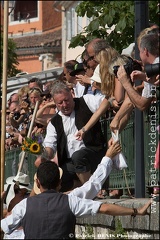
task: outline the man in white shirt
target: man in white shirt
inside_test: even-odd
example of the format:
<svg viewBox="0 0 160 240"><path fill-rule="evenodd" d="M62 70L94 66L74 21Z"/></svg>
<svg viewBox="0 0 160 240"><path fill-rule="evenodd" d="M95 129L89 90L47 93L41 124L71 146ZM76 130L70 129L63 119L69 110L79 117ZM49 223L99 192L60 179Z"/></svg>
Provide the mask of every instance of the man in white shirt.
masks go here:
<svg viewBox="0 0 160 240"><path fill-rule="evenodd" d="M105 153L107 148L106 143L102 131L100 122L97 122L93 128L86 132L84 139L80 141L77 140L75 135L78 130L83 128L92 115L98 108L100 104L104 98L104 96L96 96L89 94L87 94L80 98L73 98L71 94L70 89L64 83L60 82L56 82L53 86L51 92L58 111L53 117L49 123L47 127L47 132L46 136L44 140L44 146L49 158L52 159L57 151L57 153L59 166L62 168L64 173L62 179L62 191L67 191L73 189L73 180L79 179L82 184L86 182L97 167Z"/></svg>
<svg viewBox="0 0 160 240"><path fill-rule="evenodd" d="M121 215L119 216L131 215L129 216L143 215L147 214L147 210L151 203L151 199L142 207L137 209L135 208L129 208L121 206L114 204L107 204L97 201L87 199L83 199L76 196L73 191L67 195L58 192L60 188L60 174L58 166L54 162L48 161L40 164L37 170L37 178L36 182L38 188L40 188L41 193L37 195L23 200L14 207L11 214L5 218L1 220L1 227L5 234L9 234L13 232L16 228L22 226L24 230L25 239L62 239L75 238L75 231L76 217L90 216L91 215L93 216L99 213L115 216Z"/></svg>

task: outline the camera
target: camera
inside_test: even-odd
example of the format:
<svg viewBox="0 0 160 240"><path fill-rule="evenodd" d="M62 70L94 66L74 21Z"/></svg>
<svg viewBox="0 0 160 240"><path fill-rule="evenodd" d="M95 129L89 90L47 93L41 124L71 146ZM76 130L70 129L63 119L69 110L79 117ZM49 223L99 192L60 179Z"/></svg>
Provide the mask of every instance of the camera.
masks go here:
<svg viewBox="0 0 160 240"><path fill-rule="evenodd" d="M19 112L15 112L14 115L14 119L17 120L19 119L20 115L20 113Z"/></svg>
<svg viewBox="0 0 160 240"><path fill-rule="evenodd" d="M129 60L125 65L123 65L126 72L129 77L130 75L132 72L132 71L137 70L142 71L142 67L141 66L137 61L132 59L133 58L128 57L128 61ZM113 69L115 75L117 78L117 73L119 66L114 66Z"/></svg>
<svg viewBox="0 0 160 240"><path fill-rule="evenodd" d="M155 63L157 64L148 64L144 66L144 70L146 73L148 78L152 77L153 76L158 75L160 71L160 63Z"/></svg>

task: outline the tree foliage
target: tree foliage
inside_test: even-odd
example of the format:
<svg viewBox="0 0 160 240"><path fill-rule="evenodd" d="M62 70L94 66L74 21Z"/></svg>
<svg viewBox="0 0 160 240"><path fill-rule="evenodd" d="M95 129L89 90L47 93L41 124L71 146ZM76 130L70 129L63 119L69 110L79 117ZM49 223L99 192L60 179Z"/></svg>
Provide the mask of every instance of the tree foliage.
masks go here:
<svg viewBox="0 0 160 240"><path fill-rule="evenodd" d="M17 55L15 51L16 51L16 46L15 42L11 39L8 39L8 60L7 73L7 77L11 77L16 75L16 74L20 72L21 71L17 69L17 67L19 64L19 62L17 60ZM1 43L0 47L1 61L1 68L0 77L2 80L3 66L3 34L1 34Z"/></svg>
<svg viewBox="0 0 160 240"><path fill-rule="evenodd" d="M134 22L135 12L134 7L135 1L114 1L103 0L99 1L81 1L79 5L76 8L76 12L78 16L83 17L86 15L89 18L93 18L89 25L85 27L81 33L72 38L70 43L69 48L74 48L77 46L83 46L89 41L94 38L100 38L107 39L111 46L115 48L116 50L120 51L134 41L134 27L135 23ZM159 1L148 1L149 11L149 21L154 23L159 24L159 17L158 12L159 10L157 5ZM109 30L115 26L114 30L110 34Z"/></svg>

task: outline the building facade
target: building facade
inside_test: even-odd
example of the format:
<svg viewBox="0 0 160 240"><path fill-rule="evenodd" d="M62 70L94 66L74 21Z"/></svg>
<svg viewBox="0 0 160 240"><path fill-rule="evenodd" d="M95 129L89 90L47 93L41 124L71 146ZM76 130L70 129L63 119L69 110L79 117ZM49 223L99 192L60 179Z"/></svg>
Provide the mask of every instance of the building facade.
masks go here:
<svg viewBox="0 0 160 240"><path fill-rule="evenodd" d="M82 32L83 28L87 26L90 22L92 20L86 17L87 16L81 17L77 16L77 14L75 10L80 1L55 1L54 3L54 7L55 9L59 9L59 7L61 7L62 17L62 63L72 59L80 60L80 56L83 51L84 51L84 47L79 46L75 48L69 48L70 40L71 42L72 37L76 36L78 33Z"/></svg>
<svg viewBox="0 0 160 240"><path fill-rule="evenodd" d="M15 6L13 10L9 16L8 33L8 37L13 39L17 46L16 52L18 56L19 65L18 67L21 71L29 73L37 72L45 70L52 68L61 66L62 62L62 32L61 27L62 25L61 20L62 22L61 12L54 9L53 5L55 1L15 1Z"/></svg>

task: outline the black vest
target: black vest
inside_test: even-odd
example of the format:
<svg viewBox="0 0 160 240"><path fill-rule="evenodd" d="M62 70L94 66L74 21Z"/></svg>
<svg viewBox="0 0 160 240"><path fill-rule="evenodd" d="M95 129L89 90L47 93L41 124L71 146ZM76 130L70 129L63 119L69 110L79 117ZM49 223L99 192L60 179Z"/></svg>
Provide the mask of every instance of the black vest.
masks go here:
<svg viewBox="0 0 160 240"><path fill-rule="evenodd" d="M74 238L76 220L75 216L70 209L68 200L68 196L64 194L55 192L54 190L49 190L33 197L27 198L27 204L26 213L22 222L23 230L24 228L25 239L65 239Z"/></svg>
<svg viewBox="0 0 160 240"><path fill-rule="evenodd" d="M57 113L58 114L55 114L51 120L52 125L55 127L57 134L57 151L59 166L60 166L65 162L67 157L66 148L67 142L67 138L65 134L61 116ZM93 150L98 151L102 150L106 145L104 137L101 129L101 125L99 121L90 129L90 130L86 132L83 140L86 147L87 147ZM79 98L74 98L75 104L75 109L74 107L75 113L75 124L78 130L80 130L89 120L93 114L88 107L83 98L83 97Z"/></svg>

